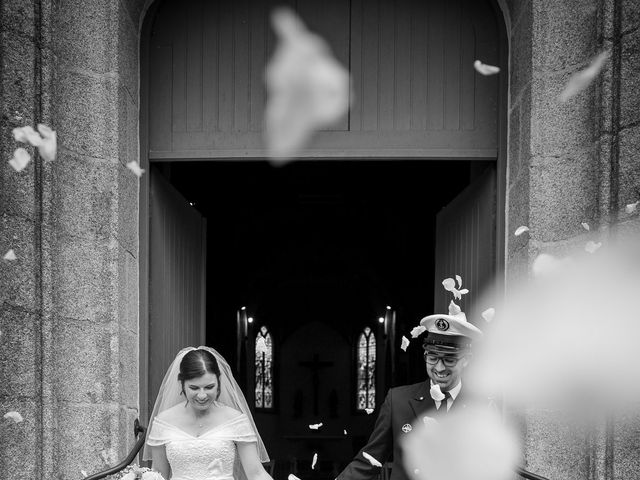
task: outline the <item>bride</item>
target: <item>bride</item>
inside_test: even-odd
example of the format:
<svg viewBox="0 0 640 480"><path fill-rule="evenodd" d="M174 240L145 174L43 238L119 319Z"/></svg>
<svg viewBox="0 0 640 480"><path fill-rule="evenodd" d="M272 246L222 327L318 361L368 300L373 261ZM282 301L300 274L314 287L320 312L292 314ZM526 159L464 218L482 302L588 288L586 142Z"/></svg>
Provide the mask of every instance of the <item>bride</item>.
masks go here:
<svg viewBox="0 0 640 480"><path fill-rule="evenodd" d="M189 347L180 351L169 368L162 383L152 414L142 460L152 460L152 468L160 473L166 480L273 480L263 467L261 463L269 461L264 445L258 433L242 391L234 379L229 366L220 354L212 348L202 346L197 348Z"/></svg>

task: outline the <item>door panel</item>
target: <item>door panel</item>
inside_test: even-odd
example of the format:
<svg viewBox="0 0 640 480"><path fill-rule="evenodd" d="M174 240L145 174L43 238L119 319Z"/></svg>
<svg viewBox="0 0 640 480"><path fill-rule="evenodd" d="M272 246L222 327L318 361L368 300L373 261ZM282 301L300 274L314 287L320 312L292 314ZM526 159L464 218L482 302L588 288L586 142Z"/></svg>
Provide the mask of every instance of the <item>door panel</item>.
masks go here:
<svg viewBox="0 0 640 480"><path fill-rule="evenodd" d="M206 267L206 220L161 174L156 168L152 167L150 171L150 200L149 323L149 393L150 411L167 367L181 348L188 346L197 346L205 343Z"/></svg>
<svg viewBox="0 0 640 480"><path fill-rule="evenodd" d="M452 297L451 293L444 290L442 280L446 278L455 278L456 273L462 277L462 287L469 289L469 293L462 296L462 300L456 302L466 314L469 321L477 323L480 312L489 307L487 300L481 300L483 293L487 293L495 274L496 188L496 174L495 165L488 168L451 202L437 214L436 223L435 275L434 290L434 313L446 313Z"/></svg>

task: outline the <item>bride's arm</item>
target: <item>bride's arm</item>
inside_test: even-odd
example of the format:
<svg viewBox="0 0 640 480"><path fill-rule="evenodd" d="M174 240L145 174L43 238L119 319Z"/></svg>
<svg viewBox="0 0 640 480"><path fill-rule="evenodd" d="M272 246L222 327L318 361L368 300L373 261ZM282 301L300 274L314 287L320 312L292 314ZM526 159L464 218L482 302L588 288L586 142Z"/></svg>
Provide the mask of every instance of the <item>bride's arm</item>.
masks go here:
<svg viewBox="0 0 640 480"><path fill-rule="evenodd" d="M170 477L170 467L166 455L165 445L151 447L152 452L152 469L160 473L165 480L168 480Z"/></svg>
<svg viewBox="0 0 640 480"><path fill-rule="evenodd" d="M266 471L260 461L257 450L256 443L252 442L238 442L237 447L238 453L244 470L248 480L273 480L271 476Z"/></svg>

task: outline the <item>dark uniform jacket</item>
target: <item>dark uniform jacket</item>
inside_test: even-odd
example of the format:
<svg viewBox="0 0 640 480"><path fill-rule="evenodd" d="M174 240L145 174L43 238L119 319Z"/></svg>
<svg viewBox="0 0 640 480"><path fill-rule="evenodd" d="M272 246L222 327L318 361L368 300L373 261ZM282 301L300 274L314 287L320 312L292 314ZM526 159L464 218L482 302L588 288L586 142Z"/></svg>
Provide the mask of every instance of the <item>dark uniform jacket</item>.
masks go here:
<svg viewBox="0 0 640 480"><path fill-rule="evenodd" d="M371 480L379 474L381 468L372 466L370 462L361 454L367 452L381 463L393 459L391 470L390 480L408 480L413 476L408 476L403 465L401 446L401 437L411 434L411 430L421 422L425 416L437 417L439 412L436 408L435 402L430 395L430 381L423 382L411 385L397 387L390 389L381 407L372 433L367 443L351 462L339 475L336 480ZM466 407L463 396L464 386L450 408L449 412Z"/></svg>

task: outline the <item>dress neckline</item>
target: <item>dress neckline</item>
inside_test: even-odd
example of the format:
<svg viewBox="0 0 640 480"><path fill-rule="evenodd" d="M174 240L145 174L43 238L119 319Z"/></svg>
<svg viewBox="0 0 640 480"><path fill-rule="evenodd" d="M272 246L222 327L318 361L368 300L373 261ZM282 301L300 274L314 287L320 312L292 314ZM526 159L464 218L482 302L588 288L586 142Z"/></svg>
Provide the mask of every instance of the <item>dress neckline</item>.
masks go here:
<svg viewBox="0 0 640 480"><path fill-rule="evenodd" d="M155 420L164 423L164 424L181 432L190 437L197 439L201 438L218 429L221 427L225 426L230 423L236 421L246 414L242 413L237 416L227 420L219 424L214 426L208 430L199 435L194 435L179 427L164 420L160 419L156 417Z"/></svg>

